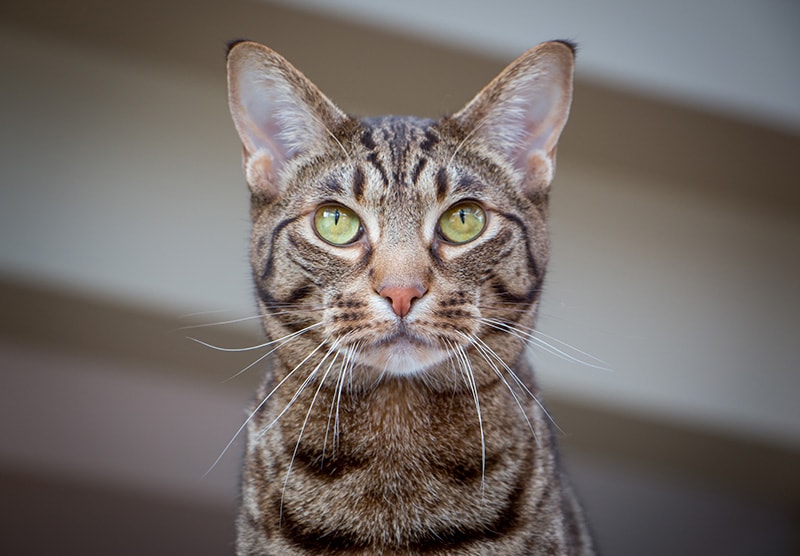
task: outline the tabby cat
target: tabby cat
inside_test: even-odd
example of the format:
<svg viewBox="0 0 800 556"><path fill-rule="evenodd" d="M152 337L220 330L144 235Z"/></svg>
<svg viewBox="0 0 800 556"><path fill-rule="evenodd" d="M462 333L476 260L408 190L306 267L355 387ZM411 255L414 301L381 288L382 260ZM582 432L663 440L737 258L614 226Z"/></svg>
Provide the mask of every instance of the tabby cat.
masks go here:
<svg viewBox="0 0 800 556"><path fill-rule="evenodd" d="M575 498L561 473L551 420L540 402L524 350L537 310L548 258L547 211L548 190L554 171L557 140L567 119L571 100L574 48L566 42L546 42L520 56L459 112L436 121L411 117L354 118L345 114L281 56L261 44L242 40L231 45L228 58L229 104L244 150L244 169L252 200L251 260L261 319L274 356L249 417L237 543L237 555L375 554L484 555L592 554L592 544Z"/></svg>

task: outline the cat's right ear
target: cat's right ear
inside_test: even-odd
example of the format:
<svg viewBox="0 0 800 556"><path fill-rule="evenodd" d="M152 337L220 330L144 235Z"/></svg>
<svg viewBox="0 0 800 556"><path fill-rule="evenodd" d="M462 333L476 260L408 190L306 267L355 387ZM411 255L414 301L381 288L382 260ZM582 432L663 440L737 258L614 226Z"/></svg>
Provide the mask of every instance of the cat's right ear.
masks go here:
<svg viewBox="0 0 800 556"><path fill-rule="evenodd" d="M331 140L329 131L347 118L317 87L281 56L261 44L249 41L241 41L231 44L227 58L229 107L244 149L244 169L247 182L253 193L271 199L278 196L282 189L282 173L287 164L295 157Z"/></svg>
<svg viewBox="0 0 800 556"><path fill-rule="evenodd" d="M493 80L463 109L452 117L468 132L467 137L500 155L521 175L523 193L534 195L548 187L554 176L557 142L568 118L573 88L574 45L561 41L545 42L526 52L514 61Z"/></svg>

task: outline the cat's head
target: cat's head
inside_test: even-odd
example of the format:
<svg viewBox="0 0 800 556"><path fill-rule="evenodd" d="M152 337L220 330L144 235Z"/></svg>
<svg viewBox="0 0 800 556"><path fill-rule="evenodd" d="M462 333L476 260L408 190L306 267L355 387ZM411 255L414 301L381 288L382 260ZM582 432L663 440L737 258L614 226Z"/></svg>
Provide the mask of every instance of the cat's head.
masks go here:
<svg viewBox="0 0 800 556"><path fill-rule="evenodd" d="M572 90L573 47L563 42L546 42L520 56L456 114L436 121L405 117L354 119L341 111L295 68L273 51L252 41L233 44L228 57L229 105L244 148L244 170L252 195L253 230L251 260L266 331L272 339L285 338L286 344L278 353L290 368L302 365L306 357L324 370L330 364L358 369L369 374L421 375L434 372L454 374L477 358L490 367L514 363L522 351L521 338L533 322L548 256L546 200L555 165L556 144L568 116Z"/></svg>

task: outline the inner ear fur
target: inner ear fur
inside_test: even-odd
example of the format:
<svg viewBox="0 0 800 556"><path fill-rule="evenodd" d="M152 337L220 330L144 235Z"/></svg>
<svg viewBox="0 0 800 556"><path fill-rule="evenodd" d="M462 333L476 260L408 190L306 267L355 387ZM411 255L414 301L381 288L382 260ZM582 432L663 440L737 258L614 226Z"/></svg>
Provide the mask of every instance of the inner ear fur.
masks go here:
<svg viewBox="0 0 800 556"><path fill-rule="evenodd" d="M572 43L553 41L540 44L524 53L510 64L475 96L463 109L452 117L470 135L470 139L499 154L521 175L521 183L526 193L534 194L549 186L554 176L557 142L568 118L572 97L575 50Z"/></svg>
<svg viewBox="0 0 800 556"><path fill-rule="evenodd" d="M241 41L233 44L228 53L228 95L230 111L243 146L245 177L253 193L273 198L282 192L282 172L292 159L327 144L331 139L331 131L348 119L312 82L280 55L267 47L251 41Z"/></svg>

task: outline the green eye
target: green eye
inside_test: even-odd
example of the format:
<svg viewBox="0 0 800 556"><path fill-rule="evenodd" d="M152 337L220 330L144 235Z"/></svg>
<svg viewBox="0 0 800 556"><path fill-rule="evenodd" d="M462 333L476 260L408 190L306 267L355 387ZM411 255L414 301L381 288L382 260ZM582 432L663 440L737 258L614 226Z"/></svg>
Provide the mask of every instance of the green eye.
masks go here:
<svg viewBox="0 0 800 556"><path fill-rule="evenodd" d="M314 216L314 224L317 234L324 240L334 245L341 246L352 243L358 236L361 229L361 224L359 219L354 212L349 209L339 205L327 205L318 208Z"/></svg>
<svg viewBox="0 0 800 556"><path fill-rule="evenodd" d="M481 234L485 227L486 219L486 215L481 206L474 202L463 202L457 204L446 210L439 220L439 228L444 239L455 244L462 244L473 240Z"/></svg>

